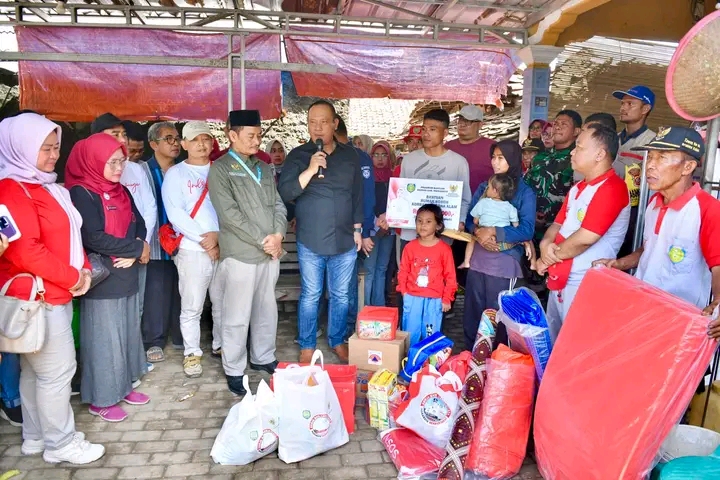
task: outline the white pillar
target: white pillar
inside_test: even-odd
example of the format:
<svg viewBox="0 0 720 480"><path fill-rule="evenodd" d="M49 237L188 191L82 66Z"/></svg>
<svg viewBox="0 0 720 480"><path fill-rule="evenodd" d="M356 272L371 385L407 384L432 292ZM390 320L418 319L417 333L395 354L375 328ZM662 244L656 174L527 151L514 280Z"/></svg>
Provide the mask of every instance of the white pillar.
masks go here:
<svg viewBox="0 0 720 480"><path fill-rule="evenodd" d="M520 142L527 138L529 125L532 120L539 119L547 120L549 107L550 93L550 71L549 64L564 50L559 47L540 45L532 45L523 48L517 53L526 66L523 76L523 97L521 109Z"/></svg>

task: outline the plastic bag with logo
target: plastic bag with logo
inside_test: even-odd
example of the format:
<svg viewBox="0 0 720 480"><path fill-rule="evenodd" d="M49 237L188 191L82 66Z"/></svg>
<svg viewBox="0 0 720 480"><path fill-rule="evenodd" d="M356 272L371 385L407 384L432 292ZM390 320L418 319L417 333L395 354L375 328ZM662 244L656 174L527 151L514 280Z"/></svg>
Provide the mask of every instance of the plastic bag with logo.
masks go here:
<svg viewBox="0 0 720 480"><path fill-rule="evenodd" d="M433 479L437 478L437 472L444 454L443 450L434 446L406 428L391 428L380 433L379 439L383 444L398 471L398 480L418 480Z"/></svg>
<svg viewBox="0 0 720 480"><path fill-rule="evenodd" d="M325 372L322 352L315 350L310 366L302 366L275 371L273 378L275 392L280 408L279 446L278 451L279 458L286 463L292 463L304 460L348 443L349 438L340 403L327 371ZM319 359L322 365L315 365Z"/></svg>
<svg viewBox="0 0 720 480"><path fill-rule="evenodd" d="M231 408L215 441L211 451L211 456L216 463L226 465L245 465L253 462L276 450L278 445L278 417L279 411L275 396L264 380L260 380L255 396L250 393L248 377L244 375L243 384L248 393L242 400Z"/></svg>
<svg viewBox="0 0 720 480"><path fill-rule="evenodd" d="M447 443L452 432L462 386L462 382L455 372L450 371L442 375L431 365L425 365L420 371L415 373L408 388L409 399L397 408L397 424L411 430L430 443L442 449Z"/></svg>

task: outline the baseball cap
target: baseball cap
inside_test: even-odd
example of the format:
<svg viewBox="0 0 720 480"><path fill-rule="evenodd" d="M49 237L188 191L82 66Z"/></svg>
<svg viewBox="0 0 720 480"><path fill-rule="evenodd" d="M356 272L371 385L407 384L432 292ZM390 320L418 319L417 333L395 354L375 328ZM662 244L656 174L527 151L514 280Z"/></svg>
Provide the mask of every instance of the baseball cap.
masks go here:
<svg viewBox="0 0 720 480"><path fill-rule="evenodd" d="M613 96L621 101L625 95L638 99L651 106L651 109L654 108L655 100L655 95L649 87L641 85L638 85L631 88L626 91L621 90L617 90L613 92Z"/></svg>
<svg viewBox="0 0 720 480"><path fill-rule="evenodd" d="M183 139L188 140L194 140L198 136L202 134L206 134L213 137L207 122L201 121L190 121L183 127L182 131L182 135Z"/></svg>
<svg viewBox="0 0 720 480"><path fill-rule="evenodd" d="M408 134L404 139L405 142L412 138L421 139L422 137L422 126L417 125L415 126L411 126L409 130Z"/></svg>
<svg viewBox="0 0 720 480"><path fill-rule="evenodd" d="M545 152L545 145L541 139L535 139L527 138L522 145L522 150L532 150L540 152Z"/></svg>
<svg viewBox="0 0 720 480"><path fill-rule="evenodd" d="M122 121L117 117L111 113L104 113L96 118L91 124L90 130L91 134L95 134L103 131L109 129L122 125Z"/></svg>
<svg viewBox="0 0 720 480"><path fill-rule="evenodd" d="M459 115L467 120L472 121L482 121L484 117L483 110L476 106L471 104L466 105L460 110Z"/></svg>
<svg viewBox="0 0 720 480"><path fill-rule="evenodd" d="M667 127L660 129L655 137L647 144L643 146L633 148L630 150L639 151L659 150L666 151L680 151L685 153L700 161L705 152L705 147L701 135L694 128L680 127Z"/></svg>

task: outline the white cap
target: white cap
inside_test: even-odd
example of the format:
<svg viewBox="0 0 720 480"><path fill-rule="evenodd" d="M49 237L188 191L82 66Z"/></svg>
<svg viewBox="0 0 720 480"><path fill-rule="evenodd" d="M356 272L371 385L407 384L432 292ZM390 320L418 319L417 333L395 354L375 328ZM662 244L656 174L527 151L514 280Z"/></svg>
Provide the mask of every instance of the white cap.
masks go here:
<svg viewBox="0 0 720 480"><path fill-rule="evenodd" d="M471 104L465 106L460 110L459 115L467 120L472 121L482 121L484 117L483 110L476 106Z"/></svg>
<svg viewBox="0 0 720 480"><path fill-rule="evenodd" d="M182 130L182 135L183 139L188 140L194 140L198 136L202 134L206 134L213 138L209 125L208 126L207 122L202 121L191 121L186 123Z"/></svg>

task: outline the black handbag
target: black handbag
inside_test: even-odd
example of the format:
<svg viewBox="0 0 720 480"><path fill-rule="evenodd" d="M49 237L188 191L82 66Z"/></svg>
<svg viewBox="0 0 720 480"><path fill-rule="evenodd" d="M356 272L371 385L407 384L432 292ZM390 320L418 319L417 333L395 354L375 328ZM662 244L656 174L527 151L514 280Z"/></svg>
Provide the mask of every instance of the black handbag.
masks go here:
<svg viewBox="0 0 720 480"><path fill-rule="evenodd" d="M102 255L95 253L91 253L87 255L91 266L91 280L90 289L103 281L109 277L110 273L109 269L105 265L102 260Z"/></svg>

